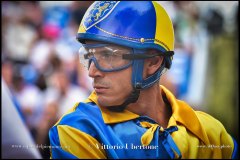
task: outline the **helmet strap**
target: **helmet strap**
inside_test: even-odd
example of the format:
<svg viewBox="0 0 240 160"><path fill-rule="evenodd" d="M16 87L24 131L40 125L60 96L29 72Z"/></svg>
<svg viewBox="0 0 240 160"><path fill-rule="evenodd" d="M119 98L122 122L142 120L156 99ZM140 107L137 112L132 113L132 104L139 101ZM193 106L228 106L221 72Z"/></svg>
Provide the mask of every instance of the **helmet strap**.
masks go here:
<svg viewBox="0 0 240 160"><path fill-rule="evenodd" d="M128 104L129 105L131 103L135 103L138 99L140 94L140 90L134 89L128 97L123 103L123 104L115 106L110 106L106 108L109 109L111 111L117 112L121 112L124 111Z"/></svg>
<svg viewBox="0 0 240 160"><path fill-rule="evenodd" d="M166 64L164 60L163 63L157 72L155 72L155 73L144 80L142 80L142 88L145 89L150 87L158 81L159 81L160 78L163 73L163 71L165 68L165 64Z"/></svg>
<svg viewBox="0 0 240 160"><path fill-rule="evenodd" d="M163 61L163 63L158 71L146 79L144 81L142 76L143 74L144 60L135 60L133 61L132 74L132 80L133 90L126 100L120 105L115 106L111 106L107 107L110 111L118 112L122 112L130 103L134 103L138 100L140 93L141 90L144 89L151 87L154 84L159 80L165 67L165 61Z"/></svg>
<svg viewBox="0 0 240 160"><path fill-rule="evenodd" d="M144 64L144 60L140 59L136 60L133 60L132 73L132 80L133 90L126 100L121 105L108 107L108 109L112 111L119 112L123 111L130 103L134 103L138 100L140 93L141 88L142 90L142 86L140 82L142 81L142 76Z"/></svg>

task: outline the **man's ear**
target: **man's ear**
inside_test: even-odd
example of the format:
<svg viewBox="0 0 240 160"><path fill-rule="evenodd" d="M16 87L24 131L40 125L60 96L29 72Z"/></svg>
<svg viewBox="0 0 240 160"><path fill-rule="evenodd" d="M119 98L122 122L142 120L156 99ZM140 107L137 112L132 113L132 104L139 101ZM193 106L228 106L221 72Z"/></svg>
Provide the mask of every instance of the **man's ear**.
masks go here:
<svg viewBox="0 0 240 160"><path fill-rule="evenodd" d="M150 58L145 60L144 67L145 72L143 73L145 74L144 77L145 78L146 78L153 74L159 69L163 62L163 58L164 60L163 56L156 56L152 58ZM150 54L156 54L156 51L150 51Z"/></svg>

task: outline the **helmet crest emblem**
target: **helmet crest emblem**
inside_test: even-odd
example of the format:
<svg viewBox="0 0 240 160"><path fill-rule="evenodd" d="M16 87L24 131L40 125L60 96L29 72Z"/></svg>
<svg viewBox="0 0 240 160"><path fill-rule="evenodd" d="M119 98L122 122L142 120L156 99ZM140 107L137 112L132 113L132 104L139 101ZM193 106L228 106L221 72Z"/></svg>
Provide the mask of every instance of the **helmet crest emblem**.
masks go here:
<svg viewBox="0 0 240 160"><path fill-rule="evenodd" d="M101 21L109 15L114 8L118 3L117 1L100 1L94 5L92 9L90 9L90 12L86 13L83 19L83 25L85 28L87 30L93 26Z"/></svg>

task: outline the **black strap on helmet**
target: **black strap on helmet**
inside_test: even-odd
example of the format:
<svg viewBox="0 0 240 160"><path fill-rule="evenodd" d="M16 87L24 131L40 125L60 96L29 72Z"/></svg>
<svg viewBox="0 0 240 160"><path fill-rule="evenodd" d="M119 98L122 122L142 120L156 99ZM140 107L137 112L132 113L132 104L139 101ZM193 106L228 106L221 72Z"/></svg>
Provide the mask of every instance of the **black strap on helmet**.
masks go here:
<svg viewBox="0 0 240 160"><path fill-rule="evenodd" d="M174 55L174 51L165 51L167 52L162 53L164 52L159 52L156 54L124 54L122 58L125 59L133 60L136 59L143 59L152 58L156 56L172 56Z"/></svg>
<svg viewBox="0 0 240 160"><path fill-rule="evenodd" d="M133 103L134 103L138 100L140 92L140 89L134 89L130 95L125 101L124 103L123 101L123 104L115 106L108 106L107 109L109 109L111 111L116 112L120 112L124 111L128 104Z"/></svg>

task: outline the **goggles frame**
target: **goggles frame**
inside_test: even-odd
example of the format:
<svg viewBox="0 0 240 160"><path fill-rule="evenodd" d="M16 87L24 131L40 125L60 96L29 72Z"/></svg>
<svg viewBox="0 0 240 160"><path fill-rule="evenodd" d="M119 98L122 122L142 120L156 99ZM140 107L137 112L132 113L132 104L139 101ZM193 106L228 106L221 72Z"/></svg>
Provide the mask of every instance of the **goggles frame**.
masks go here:
<svg viewBox="0 0 240 160"><path fill-rule="evenodd" d="M159 52L159 50L157 54L151 54L153 55L147 54L146 55L147 50L140 49L130 48L130 53L128 54L122 54L122 59L129 60L131 61L127 64L117 68L110 69L106 69L102 67L101 67L96 58L96 57L93 56L90 58L89 59L87 54L83 54L84 61L86 61L88 58L88 63L87 68L89 69L90 66L92 62L95 64L96 68L103 72L109 72L120 71L125 69L129 67L133 64L133 60L136 60L152 58L156 56L172 56L174 55L174 51ZM100 44L82 44L82 47L87 48L94 48L105 47L110 45L112 44L106 44L102 43ZM81 58L80 59L80 61L82 61ZM80 53L79 53L80 55L82 54ZM79 56L81 57L83 56Z"/></svg>

